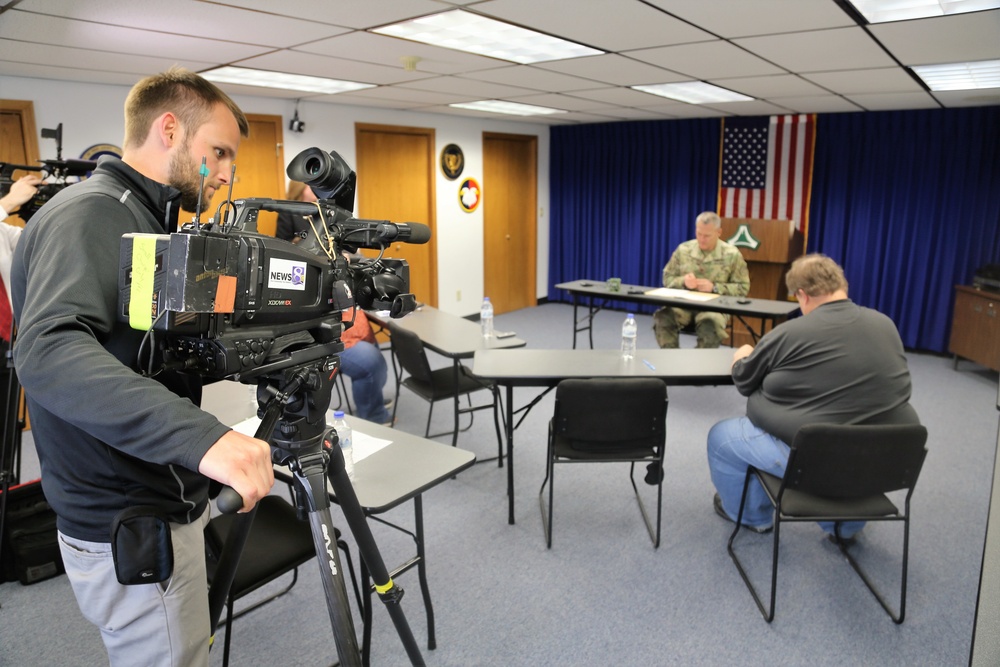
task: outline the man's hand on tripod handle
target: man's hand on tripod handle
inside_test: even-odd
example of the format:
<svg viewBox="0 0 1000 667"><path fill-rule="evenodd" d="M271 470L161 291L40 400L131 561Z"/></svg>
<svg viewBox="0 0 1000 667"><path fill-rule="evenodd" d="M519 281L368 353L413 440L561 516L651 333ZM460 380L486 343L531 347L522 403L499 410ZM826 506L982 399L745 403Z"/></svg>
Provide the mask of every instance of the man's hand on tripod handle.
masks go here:
<svg viewBox="0 0 1000 667"><path fill-rule="evenodd" d="M200 473L229 487L242 499L241 504L234 506L244 512L250 511L260 499L268 494L274 483L274 477L269 444L264 441L230 430L224 435L205 453L199 465ZM221 504L220 511L226 511Z"/></svg>

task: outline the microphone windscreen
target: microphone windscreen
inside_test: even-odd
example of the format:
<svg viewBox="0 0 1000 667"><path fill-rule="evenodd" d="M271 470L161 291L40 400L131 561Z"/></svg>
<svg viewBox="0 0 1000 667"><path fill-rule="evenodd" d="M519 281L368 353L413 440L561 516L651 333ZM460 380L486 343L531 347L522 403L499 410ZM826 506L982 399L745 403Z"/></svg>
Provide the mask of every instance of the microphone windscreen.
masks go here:
<svg viewBox="0 0 1000 667"><path fill-rule="evenodd" d="M431 237L431 231L429 226L419 223L409 222L411 223L406 223L410 230L410 235L406 242L413 244L423 244L428 242Z"/></svg>

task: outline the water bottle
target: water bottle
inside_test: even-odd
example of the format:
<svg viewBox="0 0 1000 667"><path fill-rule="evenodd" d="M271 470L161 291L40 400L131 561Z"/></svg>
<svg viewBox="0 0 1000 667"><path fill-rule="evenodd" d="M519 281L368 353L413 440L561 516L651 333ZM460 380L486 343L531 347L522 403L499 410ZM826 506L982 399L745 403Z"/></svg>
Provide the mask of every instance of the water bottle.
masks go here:
<svg viewBox="0 0 1000 667"><path fill-rule="evenodd" d="M626 361L633 359L635 357L637 340L637 324L633 314L629 312L622 326L622 334L621 351L622 359Z"/></svg>
<svg viewBox="0 0 1000 667"><path fill-rule="evenodd" d="M493 307L489 297L484 297L481 309L481 318L480 318L482 334L484 338L488 338L492 337L494 333L493 324Z"/></svg>
<svg viewBox="0 0 1000 667"><path fill-rule="evenodd" d="M345 464L345 469L350 479L354 480L353 439L352 429L346 421L344 412L339 410L334 412L334 417L333 426L337 433Z"/></svg>

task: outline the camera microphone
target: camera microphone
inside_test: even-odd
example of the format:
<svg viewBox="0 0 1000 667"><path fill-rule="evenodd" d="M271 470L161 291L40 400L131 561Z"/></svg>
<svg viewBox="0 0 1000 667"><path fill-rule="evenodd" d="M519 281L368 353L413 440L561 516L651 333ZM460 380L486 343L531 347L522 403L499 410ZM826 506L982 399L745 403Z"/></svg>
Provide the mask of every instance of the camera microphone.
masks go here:
<svg viewBox="0 0 1000 667"><path fill-rule="evenodd" d="M395 241L400 241L412 244L423 244L428 242L431 237L431 231L428 226L420 223L393 223L385 221L376 223L376 235L379 240L390 242Z"/></svg>

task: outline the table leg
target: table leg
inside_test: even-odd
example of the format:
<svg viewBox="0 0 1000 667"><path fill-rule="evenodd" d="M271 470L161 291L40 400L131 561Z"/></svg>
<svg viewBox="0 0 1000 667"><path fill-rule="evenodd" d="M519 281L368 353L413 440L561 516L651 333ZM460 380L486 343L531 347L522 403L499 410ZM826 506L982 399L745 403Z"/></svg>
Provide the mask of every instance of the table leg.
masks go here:
<svg viewBox="0 0 1000 667"><path fill-rule="evenodd" d="M414 499L415 523L415 530L418 564L418 577L427 617L428 645L428 650L434 650L436 646L434 615L433 607L429 591L426 574L422 512L422 495L416 495Z"/></svg>
<svg viewBox="0 0 1000 667"><path fill-rule="evenodd" d="M513 385L508 384L506 388L507 402L506 408L507 412L506 435L507 442L508 486L509 515L508 522L511 525L515 523L514 516L514 470L513 447L514 428L513 415Z"/></svg>
<svg viewBox="0 0 1000 667"><path fill-rule="evenodd" d="M454 400L454 428L452 440L452 446L456 448L459 429L460 395L457 389L459 386L459 368L460 362L458 358L454 358L453 361L453 378L454 386L456 389Z"/></svg>

